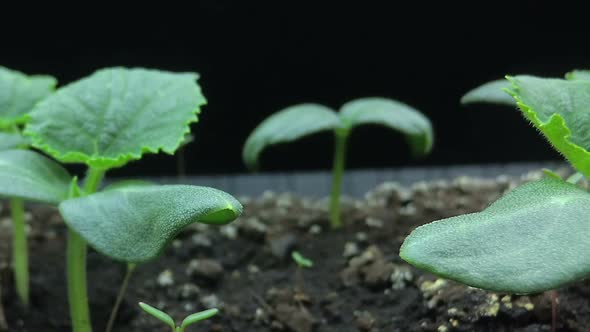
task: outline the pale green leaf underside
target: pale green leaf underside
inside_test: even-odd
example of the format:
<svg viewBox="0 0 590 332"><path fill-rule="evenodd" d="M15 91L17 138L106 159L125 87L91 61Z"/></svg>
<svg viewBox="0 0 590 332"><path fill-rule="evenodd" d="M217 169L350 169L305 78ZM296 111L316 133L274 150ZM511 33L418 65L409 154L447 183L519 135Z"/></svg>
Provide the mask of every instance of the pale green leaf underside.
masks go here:
<svg viewBox="0 0 590 332"><path fill-rule="evenodd" d="M138 187L153 186L157 185L157 183L150 181L138 179L124 179L126 180L121 180L111 183L102 189L102 191L119 190L134 190Z"/></svg>
<svg viewBox="0 0 590 332"><path fill-rule="evenodd" d="M169 326L174 330L176 327L173 319L166 313L148 304L141 302L140 301L139 305L144 311L154 317L163 322Z"/></svg>
<svg viewBox="0 0 590 332"><path fill-rule="evenodd" d="M96 250L114 259L132 263L145 262L158 256L169 242L185 227L194 222L214 224L226 224L241 215L242 207L238 201L229 194L213 188L182 185L165 185L163 186L145 186L129 187L123 190L111 190L65 201L58 206L68 226L80 235Z"/></svg>
<svg viewBox="0 0 590 332"><path fill-rule="evenodd" d="M339 118L333 110L324 106L316 104L299 104L282 110L272 115L257 126L247 139L243 149L243 160L249 169L257 169L260 155L265 148L276 144L290 142L312 134L326 130L333 130L339 126Z"/></svg>
<svg viewBox="0 0 590 332"><path fill-rule="evenodd" d="M28 200L56 204L66 199L69 191L71 178L67 171L54 161L47 158L35 152L27 150L5 150L0 152L0 195L6 197L16 197Z"/></svg>
<svg viewBox="0 0 590 332"><path fill-rule="evenodd" d="M218 314L219 310L215 308L213 308L189 315L183 321L180 328L184 328L195 323L208 319Z"/></svg>
<svg viewBox="0 0 590 332"><path fill-rule="evenodd" d="M510 83L504 79L497 80L491 81L469 91L461 99L461 104L465 105L475 103L489 103L501 105L515 106L515 100L503 90L510 87Z"/></svg>
<svg viewBox="0 0 590 332"><path fill-rule="evenodd" d="M19 134L14 133L10 133L0 132L0 150L14 149L19 148L23 148L27 146L29 142L28 139Z"/></svg>
<svg viewBox="0 0 590 332"><path fill-rule="evenodd" d="M590 82L582 80L543 79L530 76L518 76L509 78L512 84L508 92L513 95L525 117L531 121L534 126L540 130L549 141L573 166L587 177L590 176L590 128Z"/></svg>
<svg viewBox="0 0 590 332"><path fill-rule="evenodd" d="M421 113L417 110L403 103L390 99L374 97L353 100L343 105L340 110L339 115L344 126L351 129L362 124L372 124L384 126L403 133L415 156L422 156L427 154L431 151L433 142L433 131L430 121Z"/></svg>
<svg viewBox="0 0 590 332"><path fill-rule="evenodd" d="M568 80L581 80L590 81L590 70L573 70L573 71L566 73L565 78Z"/></svg>
<svg viewBox="0 0 590 332"><path fill-rule="evenodd" d="M482 212L444 219L416 228L406 239L400 250L400 256L415 266L446 278L461 282L471 286L494 291L521 294L536 293L560 287L588 276L590 269L588 238L590 238L590 194L576 186L557 179L548 178L526 184L510 192Z"/></svg>
<svg viewBox="0 0 590 332"><path fill-rule="evenodd" d="M57 83L56 79L50 76L38 75L28 76L20 72L16 71L0 66L0 128L6 128L15 125L23 124L26 120L27 113L31 111L35 104L53 92Z"/></svg>
<svg viewBox="0 0 590 332"><path fill-rule="evenodd" d="M194 73L176 73L138 68L131 69L121 68L111 68L98 71L88 77L61 88L54 94L38 104L30 115L31 119L24 132L31 136L33 145L63 162L84 163L96 168L106 169L121 166L131 160L139 159L145 153L156 153L160 151L171 154L180 146L189 130L189 124L196 121L200 108L206 101L196 81L198 75Z"/></svg>

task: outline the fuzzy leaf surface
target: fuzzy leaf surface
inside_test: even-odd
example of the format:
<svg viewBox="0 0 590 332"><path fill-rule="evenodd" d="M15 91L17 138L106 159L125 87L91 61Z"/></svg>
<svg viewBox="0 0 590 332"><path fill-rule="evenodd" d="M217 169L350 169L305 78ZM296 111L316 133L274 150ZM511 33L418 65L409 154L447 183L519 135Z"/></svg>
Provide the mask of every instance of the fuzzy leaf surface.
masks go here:
<svg viewBox="0 0 590 332"><path fill-rule="evenodd" d="M0 66L0 128L5 128L25 123L27 113L31 111L38 102L52 93L55 89L57 83L56 79L50 76L42 75L36 75L28 76L20 72L16 71Z"/></svg>
<svg viewBox="0 0 590 332"><path fill-rule="evenodd" d="M566 73L565 78L568 80L581 80L590 81L590 70L573 70L573 71Z"/></svg>
<svg viewBox="0 0 590 332"><path fill-rule="evenodd" d="M466 105L476 103L488 103L501 105L514 106L516 104L513 98L503 90L510 87L510 83L505 78L488 82L467 92L461 99L461 104Z"/></svg>
<svg viewBox="0 0 590 332"><path fill-rule="evenodd" d="M122 166L129 161L139 159L145 153L157 153L161 151L171 154L179 147L189 130L189 124L196 121L200 108L206 101L196 81L199 75L193 73L176 73L138 68L131 69L121 68L102 69L89 76L59 89L56 93L45 99L36 106L30 115L31 119L24 132L32 137L32 144L62 162L83 163L96 168L105 169Z"/></svg>
<svg viewBox="0 0 590 332"><path fill-rule="evenodd" d="M552 178L547 178L523 185L513 190L481 212L463 215L433 222L415 229L405 240L400 250L400 256L412 265L443 277L476 287L494 291L521 294L536 293L557 288L586 277L590 274L590 247L587 242L590 235L590 194L575 185Z"/></svg>
<svg viewBox="0 0 590 332"><path fill-rule="evenodd" d="M525 116L572 165L587 177L590 176L590 120L590 81L578 80L569 81L560 79L546 79L529 76L519 76L509 78L512 84L508 91L516 100L519 107Z"/></svg>
<svg viewBox="0 0 590 332"><path fill-rule="evenodd" d="M96 250L114 259L131 263L145 262L158 256L172 239L185 227L195 222L221 225L231 222L241 214L242 208L241 204L229 194L213 188L182 185L171 185L155 186L130 186L123 189L106 191L65 201L58 206L68 226L80 235Z"/></svg>
<svg viewBox="0 0 590 332"><path fill-rule="evenodd" d="M26 138L19 134L13 133L0 132L0 150L6 150L11 149L22 148L27 146L29 142Z"/></svg>
<svg viewBox="0 0 590 332"><path fill-rule="evenodd" d="M56 204L66 199L69 191L72 178L64 168L56 162L30 150L5 150L0 152L0 195L6 197L15 197L27 200L47 203Z"/></svg>
<svg viewBox="0 0 590 332"><path fill-rule="evenodd" d="M247 139L243 149L242 157L244 162L248 168L254 170L258 168L260 155L265 148L277 144L291 142L312 134L323 131L336 129L339 125L339 119L336 113L330 108L317 104L299 104L279 111L270 116L257 126Z"/></svg>
<svg viewBox="0 0 590 332"><path fill-rule="evenodd" d="M342 106L340 113L341 123L344 128L352 129L357 126L365 124L374 124L383 126L401 132L405 137L415 156L422 156L427 154L431 151L433 143L433 131L430 121L421 113L417 110L403 103L390 99L375 97L358 99L348 102Z"/></svg>

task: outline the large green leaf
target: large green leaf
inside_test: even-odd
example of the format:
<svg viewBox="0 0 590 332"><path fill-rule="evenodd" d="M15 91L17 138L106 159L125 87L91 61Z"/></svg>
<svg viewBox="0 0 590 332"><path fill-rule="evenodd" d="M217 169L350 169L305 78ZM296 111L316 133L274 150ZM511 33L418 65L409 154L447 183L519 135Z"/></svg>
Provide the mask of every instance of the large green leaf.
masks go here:
<svg viewBox="0 0 590 332"><path fill-rule="evenodd" d="M417 228L407 237L400 250L400 256L415 266L446 278L458 281L472 286L494 291L520 294L535 293L553 289L588 276L590 272L590 247L587 242L590 237L590 194L576 186L557 179L547 178L542 180L526 184L510 192L482 212L444 219Z"/></svg>
<svg viewBox="0 0 590 332"><path fill-rule="evenodd" d="M590 82L582 80L567 81L560 79L546 79L529 76L508 77L512 84L508 92L513 95L526 118L530 120L535 127L540 130L549 141L573 166L587 177L590 176L590 115Z"/></svg>
<svg viewBox="0 0 590 332"><path fill-rule="evenodd" d="M469 91L461 99L461 104L484 103L498 104L499 105L515 106L515 102L513 98L503 90L510 87L510 83L504 79L491 81Z"/></svg>
<svg viewBox="0 0 590 332"><path fill-rule="evenodd" d="M568 80L581 80L590 81L590 70L573 70L573 71L566 73L565 78Z"/></svg>
<svg viewBox="0 0 590 332"><path fill-rule="evenodd" d="M357 99L349 102L343 105L340 111L341 122L344 127L351 129L359 125L366 124L372 124L381 125L398 131L405 135L414 155L421 156L430 153L433 142L433 133L430 121L421 113L417 110L403 103L389 99L376 97Z"/></svg>
<svg viewBox="0 0 590 332"><path fill-rule="evenodd" d="M196 80L199 76L194 73L173 73L155 70L142 69L111 68L97 71L90 76L59 89L56 93L39 103L31 114L31 119L24 132L31 136L33 145L63 162L85 163L95 168L106 169L123 165L128 161L141 158L142 154L162 151L171 154L180 146L189 130L189 123L197 121L198 108L206 103Z"/></svg>
<svg viewBox="0 0 590 332"><path fill-rule="evenodd" d="M339 118L333 110L324 106L316 104L299 104L282 110L272 115L257 126L247 139L243 149L243 160L247 167L253 170L258 168L260 155L265 148L272 145L294 141L305 136L326 130L333 130L339 126Z"/></svg>
<svg viewBox="0 0 590 332"><path fill-rule="evenodd" d="M22 148L27 146L29 142L28 139L19 134L15 133L10 133L0 132L0 150L14 149L18 148Z"/></svg>
<svg viewBox="0 0 590 332"><path fill-rule="evenodd" d="M114 259L134 263L143 262L157 257L165 247L184 227L195 222L214 224L226 224L241 215L242 207L238 201L227 193L212 188L182 185L165 185L163 186L130 186L120 190L111 190L65 201L59 205L61 213L69 227L80 235L96 250Z"/></svg>
<svg viewBox="0 0 590 332"><path fill-rule="evenodd" d="M16 125L23 124L26 120L26 114L31 111L35 104L53 92L57 83L56 79L50 76L38 75L28 76L20 72L8 69L0 66L0 128L6 128Z"/></svg>
<svg viewBox="0 0 590 332"><path fill-rule="evenodd" d="M57 163L35 152L27 150L5 150L0 152L0 195L7 197L16 197L28 200L56 204L66 199L70 188L71 177L66 170Z"/></svg>

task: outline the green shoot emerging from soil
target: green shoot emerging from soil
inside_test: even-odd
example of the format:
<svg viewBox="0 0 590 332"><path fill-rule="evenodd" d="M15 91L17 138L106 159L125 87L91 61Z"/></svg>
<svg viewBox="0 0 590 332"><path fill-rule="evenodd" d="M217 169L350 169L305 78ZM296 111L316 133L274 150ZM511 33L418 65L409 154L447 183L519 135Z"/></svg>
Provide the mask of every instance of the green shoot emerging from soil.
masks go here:
<svg viewBox="0 0 590 332"><path fill-rule="evenodd" d="M37 104L28 116L24 134L31 139L32 146L65 163L80 163L89 167L82 186L57 162L30 150L0 150L0 195L35 201L58 204L59 210L68 228L67 261L68 295L73 332L91 332L91 325L86 286L86 253L88 244L102 254L129 265L127 281L135 265L156 258L183 228L191 223L226 224L241 214L241 204L228 194L212 188L183 185L153 185L135 181L115 184L100 191L102 180L109 169L120 167L131 161L140 159L146 153L164 152L173 154L189 132L189 124L196 121L200 106L206 103L196 82L198 76L193 73L175 73L143 69L111 68L100 70L88 77L61 88Z"/></svg>
<svg viewBox="0 0 590 332"><path fill-rule="evenodd" d="M28 140L22 136L21 130L27 119L27 115L38 102L53 92L57 81L51 76L27 76L21 73L0 66L0 150L15 149L19 148L24 149L28 148ZM12 246L14 278L18 295L21 301L26 307L29 303L29 287L28 254L24 215L24 203L22 199L15 197L10 197L10 207L13 226Z"/></svg>
<svg viewBox="0 0 590 332"><path fill-rule="evenodd" d="M277 144L291 142L318 132L329 130L334 133L335 145L332 176L333 178L330 209L332 228L341 228L340 203L340 198L346 151L348 137L354 128L360 125L367 124L380 125L403 133L414 155L418 157L428 154L432 148L433 138L432 128L428 119L417 110L405 104L393 100L382 98L363 98L348 102L342 106L339 112L318 104L299 104L279 111L263 121L249 136L243 148L243 159L248 168L254 170L258 168L260 155L266 147Z"/></svg>
<svg viewBox="0 0 590 332"><path fill-rule="evenodd" d="M309 268L313 267L313 261L303 256L297 251L293 251L292 254L292 258L299 268Z"/></svg>
<svg viewBox="0 0 590 332"><path fill-rule="evenodd" d="M198 322L208 319L218 314L219 310L214 308L215 309L210 309L189 315L182 322L180 326L177 326L171 316L164 312L154 307L140 301L139 305L144 311L163 322L167 325L171 327L171 332L185 332L186 328L191 325Z"/></svg>
<svg viewBox="0 0 590 332"><path fill-rule="evenodd" d="M564 181L553 172L546 172L547 178L525 184L513 190L481 212L444 219L419 227L407 237L400 250L400 256L411 264L438 275L476 287L499 292L521 294L537 293L554 289L590 276L590 247L587 242L590 237L590 193L575 184L583 177L590 178L590 121L587 116L590 105L590 82L580 78L584 72L576 72L566 75L567 79L545 79L529 76L508 77L509 88L505 89L513 98L527 120L542 133L554 148L560 152L579 173Z"/></svg>

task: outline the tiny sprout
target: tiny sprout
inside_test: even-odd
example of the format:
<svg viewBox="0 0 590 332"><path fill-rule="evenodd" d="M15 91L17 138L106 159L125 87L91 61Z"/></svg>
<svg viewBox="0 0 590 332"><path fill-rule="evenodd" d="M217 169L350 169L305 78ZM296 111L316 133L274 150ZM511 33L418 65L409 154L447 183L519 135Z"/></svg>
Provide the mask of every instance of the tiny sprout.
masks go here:
<svg viewBox="0 0 590 332"><path fill-rule="evenodd" d="M184 332L188 326L198 322L212 317L218 314L219 310L215 308L206 310L200 312L194 313L186 317L182 322L180 326L176 325L172 317L168 314L160 310L140 301L139 305L144 311L163 322L172 328L172 332Z"/></svg>
<svg viewBox="0 0 590 332"><path fill-rule="evenodd" d="M293 251L292 253L292 257L296 264L301 268L309 268L313 267L313 261L303 256L297 251Z"/></svg>

